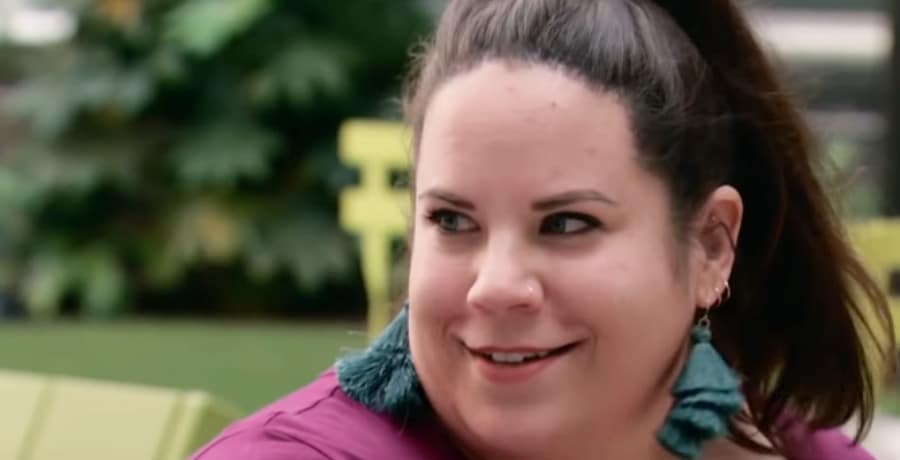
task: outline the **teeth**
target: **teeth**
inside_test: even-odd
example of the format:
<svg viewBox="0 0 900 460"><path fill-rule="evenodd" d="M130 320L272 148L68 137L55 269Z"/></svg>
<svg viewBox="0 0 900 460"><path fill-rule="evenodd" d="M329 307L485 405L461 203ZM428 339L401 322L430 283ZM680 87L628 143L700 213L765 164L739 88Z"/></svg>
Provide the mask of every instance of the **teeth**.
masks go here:
<svg viewBox="0 0 900 460"><path fill-rule="evenodd" d="M521 363L526 360L546 357L550 353L546 351L545 352L531 353L505 353L499 352L486 354L492 361L500 363Z"/></svg>

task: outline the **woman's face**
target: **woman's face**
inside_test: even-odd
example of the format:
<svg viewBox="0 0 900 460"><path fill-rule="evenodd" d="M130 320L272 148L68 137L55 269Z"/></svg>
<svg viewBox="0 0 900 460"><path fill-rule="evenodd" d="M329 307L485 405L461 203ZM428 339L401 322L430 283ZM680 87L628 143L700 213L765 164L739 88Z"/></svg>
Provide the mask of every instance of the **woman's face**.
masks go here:
<svg viewBox="0 0 900 460"><path fill-rule="evenodd" d="M701 250L675 241L667 190L662 181L640 166L627 112L614 94L594 90L557 70L541 66L490 61L447 82L434 96L427 111L417 163L414 227L410 273L410 340L414 363L429 398L441 418L466 447L491 458L524 458L548 448L559 458L588 439L594 446L626 444L637 434L657 429L670 405L669 389L680 367L695 308L700 301Z"/></svg>

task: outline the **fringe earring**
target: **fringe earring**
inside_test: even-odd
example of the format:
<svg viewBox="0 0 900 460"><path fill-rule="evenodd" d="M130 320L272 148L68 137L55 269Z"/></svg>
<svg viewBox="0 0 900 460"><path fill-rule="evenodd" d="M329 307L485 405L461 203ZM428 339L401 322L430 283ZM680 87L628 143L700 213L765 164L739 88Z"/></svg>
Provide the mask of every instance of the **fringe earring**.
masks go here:
<svg viewBox="0 0 900 460"><path fill-rule="evenodd" d="M398 315L381 334L365 351L339 360L336 365L338 380L342 389L349 397L376 412L388 414L400 420L416 419L425 414L429 407L412 361L409 345L408 318L408 302Z"/></svg>
<svg viewBox="0 0 900 460"><path fill-rule="evenodd" d="M682 459L696 459L700 454L704 442L723 435L727 432L731 417L737 413L744 401L740 388L740 380L712 345L708 308L704 315L693 328L691 334L692 345L689 356L673 390L675 402L663 426L657 434L658 441L670 452ZM725 287L726 295L731 291L726 282ZM720 296L716 305L723 301Z"/></svg>

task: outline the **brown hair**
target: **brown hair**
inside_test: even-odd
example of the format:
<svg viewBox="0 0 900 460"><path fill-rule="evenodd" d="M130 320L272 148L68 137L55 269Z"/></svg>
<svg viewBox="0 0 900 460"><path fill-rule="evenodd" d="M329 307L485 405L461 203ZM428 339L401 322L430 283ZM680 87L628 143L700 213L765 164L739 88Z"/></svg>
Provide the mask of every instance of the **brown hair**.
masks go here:
<svg viewBox="0 0 900 460"><path fill-rule="evenodd" d="M749 410L743 416L781 450L777 424L787 412L804 418L811 427L838 426L859 414L858 439L866 432L873 414L876 379L873 363L866 359L866 343L880 343L878 358L887 361L894 346L890 314L883 294L864 269L846 240L841 222L815 172L813 140L802 114L781 85L738 7L728 0L452 0L443 14L434 37L416 61L406 93L405 110L414 135L413 145L416 152L430 98L445 81L489 59L515 60L555 67L592 87L618 94L629 110L642 164L663 179L671 191L676 232L684 236L692 217L715 187L728 183L740 192L746 208L730 284L735 295L713 313L715 345L744 377ZM766 448L733 426L732 433L739 444L762 451Z"/></svg>

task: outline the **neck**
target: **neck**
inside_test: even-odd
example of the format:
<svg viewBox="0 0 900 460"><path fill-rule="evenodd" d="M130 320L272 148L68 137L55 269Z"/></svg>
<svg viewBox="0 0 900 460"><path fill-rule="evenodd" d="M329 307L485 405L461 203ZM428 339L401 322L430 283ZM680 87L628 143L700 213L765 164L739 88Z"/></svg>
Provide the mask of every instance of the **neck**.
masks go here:
<svg viewBox="0 0 900 460"><path fill-rule="evenodd" d="M664 449L656 439L656 433L667 415L672 404L672 398L666 395L651 403L645 404L641 411L635 411L638 416L630 419L627 424L617 420L604 419L580 424L584 429L568 431L561 436L544 443L546 450L527 452L501 452L486 447L463 450L464 457L470 460L584 460L609 459L636 460L676 460L676 457Z"/></svg>

